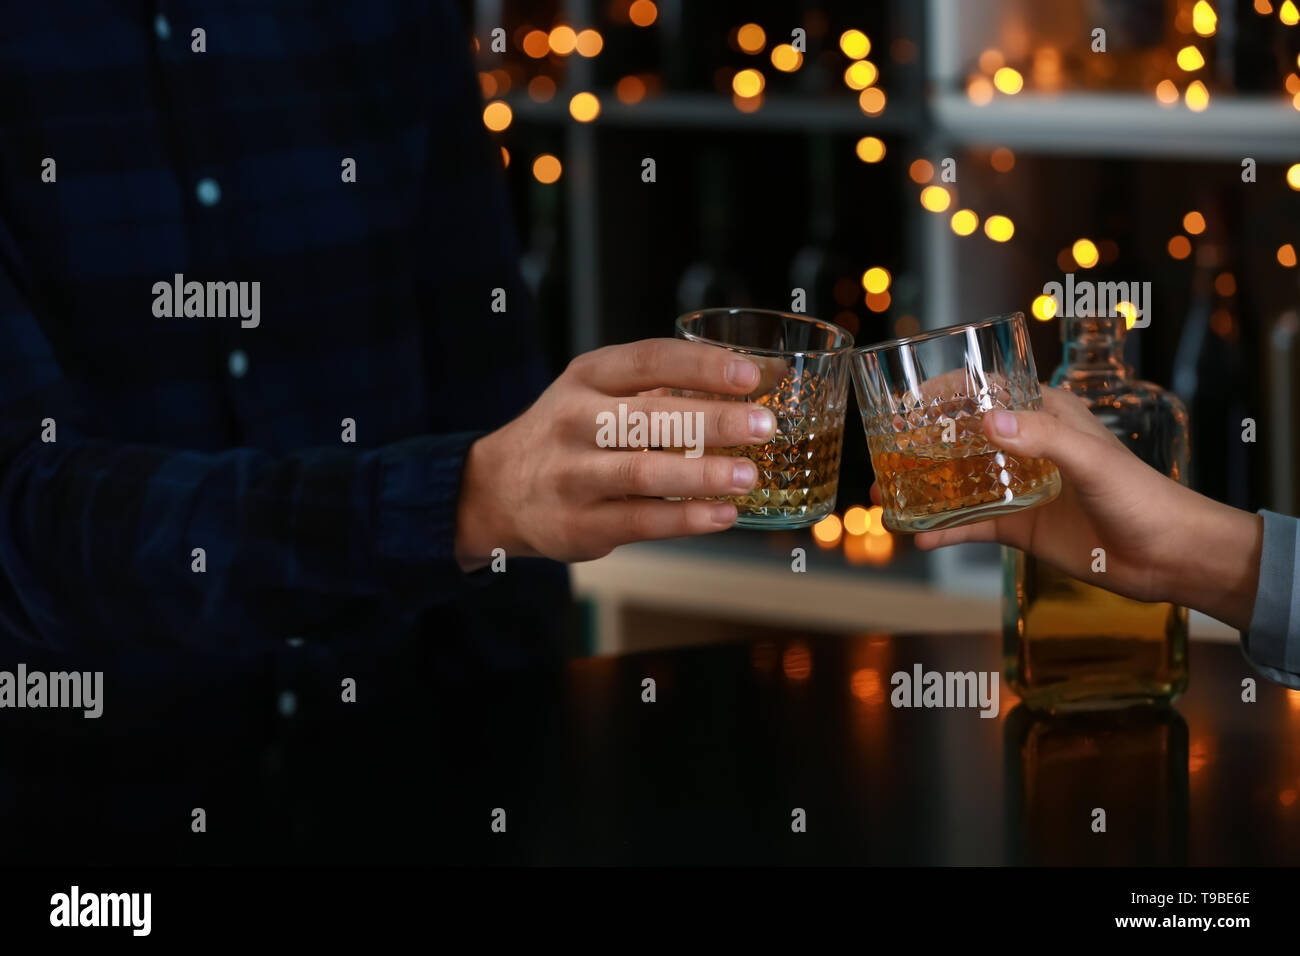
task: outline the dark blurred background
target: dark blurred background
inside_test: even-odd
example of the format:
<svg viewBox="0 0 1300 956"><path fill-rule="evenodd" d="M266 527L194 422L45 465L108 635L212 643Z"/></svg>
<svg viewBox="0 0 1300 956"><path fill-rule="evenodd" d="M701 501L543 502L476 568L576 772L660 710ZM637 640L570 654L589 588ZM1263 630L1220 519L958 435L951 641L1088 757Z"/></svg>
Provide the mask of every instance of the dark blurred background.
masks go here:
<svg viewBox="0 0 1300 956"><path fill-rule="evenodd" d="M1241 508L1297 512L1297 317L1300 229L1300 10L1272 0L940 0L869 3L648 0L468 1L487 125L500 146L525 259L557 370L576 353L610 343L671 334L676 315L703 306L746 304L789 311L794 288L806 290L808 313L841 324L862 344L1011 311L1027 313L1040 378L1048 379L1061 357L1060 322L1039 298L1047 281L1151 282L1150 325L1129 333L1126 357L1139 376L1176 391L1191 409L1192 487ZM682 604L758 618L806 617L808 600L781 593L795 546L842 585L819 600L824 623L939 629L997 625L997 549L972 546L924 556L882 529L866 495L872 477L860 426L850 410L836 516L811 531L758 534L736 530L711 540L639 546L574 570L578 589L607 628L591 627L592 652L631 649L635 635L612 623L631 606L671 591ZM1224 627L1194 617L1193 634L1226 638ZM1245 418L1256 421L1257 441L1241 441ZM718 583L731 571L745 599ZM496 28L504 30L504 53L492 49Z"/></svg>

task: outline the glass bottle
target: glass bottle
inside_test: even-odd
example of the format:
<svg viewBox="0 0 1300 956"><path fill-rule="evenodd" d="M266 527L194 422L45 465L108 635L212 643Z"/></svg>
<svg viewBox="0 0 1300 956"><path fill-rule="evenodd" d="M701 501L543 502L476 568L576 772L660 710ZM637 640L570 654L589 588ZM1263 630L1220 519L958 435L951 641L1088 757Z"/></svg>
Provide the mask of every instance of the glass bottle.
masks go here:
<svg viewBox="0 0 1300 956"><path fill-rule="evenodd" d="M1187 685L1187 609L1173 604L1139 602L1074 579L1017 550L1004 547L1004 669L1009 684L1029 707L1043 711L1095 709L1173 700ZM1121 317L1062 318L1063 358L1050 383L1079 395L1098 418L1146 463L1183 484L1188 482L1188 415L1179 398L1152 383L1136 380L1122 358L1126 321Z"/></svg>

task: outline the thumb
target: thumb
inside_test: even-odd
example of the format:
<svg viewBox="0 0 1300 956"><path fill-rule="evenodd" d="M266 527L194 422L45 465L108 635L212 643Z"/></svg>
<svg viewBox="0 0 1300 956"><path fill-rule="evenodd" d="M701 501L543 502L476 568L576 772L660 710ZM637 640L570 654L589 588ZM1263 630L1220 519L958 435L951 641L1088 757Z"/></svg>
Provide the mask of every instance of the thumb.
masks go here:
<svg viewBox="0 0 1300 956"><path fill-rule="evenodd" d="M1098 469L1104 467L1106 449L1097 437L1071 426L1062 420L1046 412L1026 411L1015 412L998 409L985 414L983 424L984 432L993 443L1006 451L1029 457L1050 459L1071 480L1084 483Z"/></svg>

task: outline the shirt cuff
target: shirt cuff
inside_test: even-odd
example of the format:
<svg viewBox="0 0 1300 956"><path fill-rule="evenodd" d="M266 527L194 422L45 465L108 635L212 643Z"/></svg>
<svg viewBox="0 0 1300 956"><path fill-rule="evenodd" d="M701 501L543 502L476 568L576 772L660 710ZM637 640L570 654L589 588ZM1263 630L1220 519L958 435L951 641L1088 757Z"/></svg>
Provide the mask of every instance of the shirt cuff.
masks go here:
<svg viewBox="0 0 1300 956"><path fill-rule="evenodd" d="M456 522L463 472L469 448L484 432L467 432L448 435L423 436L389 445L382 449L376 520L378 553L383 563L417 574L429 591L455 591L471 583L481 585L490 578L487 567L471 572L462 571L455 555Z"/></svg>
<svg viewBox="0 0 1300 956"><path fill-rule="evenodd" d="M1264 524L1259 583L1249 630L1242 633L1242 649L1247 661L1268 679L1286 686L1300 689L1300 589L1297 585L1296 575L1300 552L1300 523L1297 519L1260 509Z"/></svg>

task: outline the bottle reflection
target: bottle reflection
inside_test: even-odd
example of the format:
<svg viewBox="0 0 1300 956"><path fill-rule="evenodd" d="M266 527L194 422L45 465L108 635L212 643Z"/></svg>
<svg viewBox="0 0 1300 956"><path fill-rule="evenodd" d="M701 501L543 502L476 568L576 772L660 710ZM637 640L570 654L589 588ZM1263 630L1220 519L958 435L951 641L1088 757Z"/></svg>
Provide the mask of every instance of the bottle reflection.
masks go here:
<svg viewBox="0 0 1300 956"><path fill-rule="evenodd" d="M1056 715L1036 714L1019 705L1007 717L1004 734L1006 757L1008 827L1013 863L1035 865L1185 865L1187 856L1189 789L1188 727L1179 712L1168 708L1142 708ZM1099 809L1104 811L1104 832L1100 832Z"/></svg>

